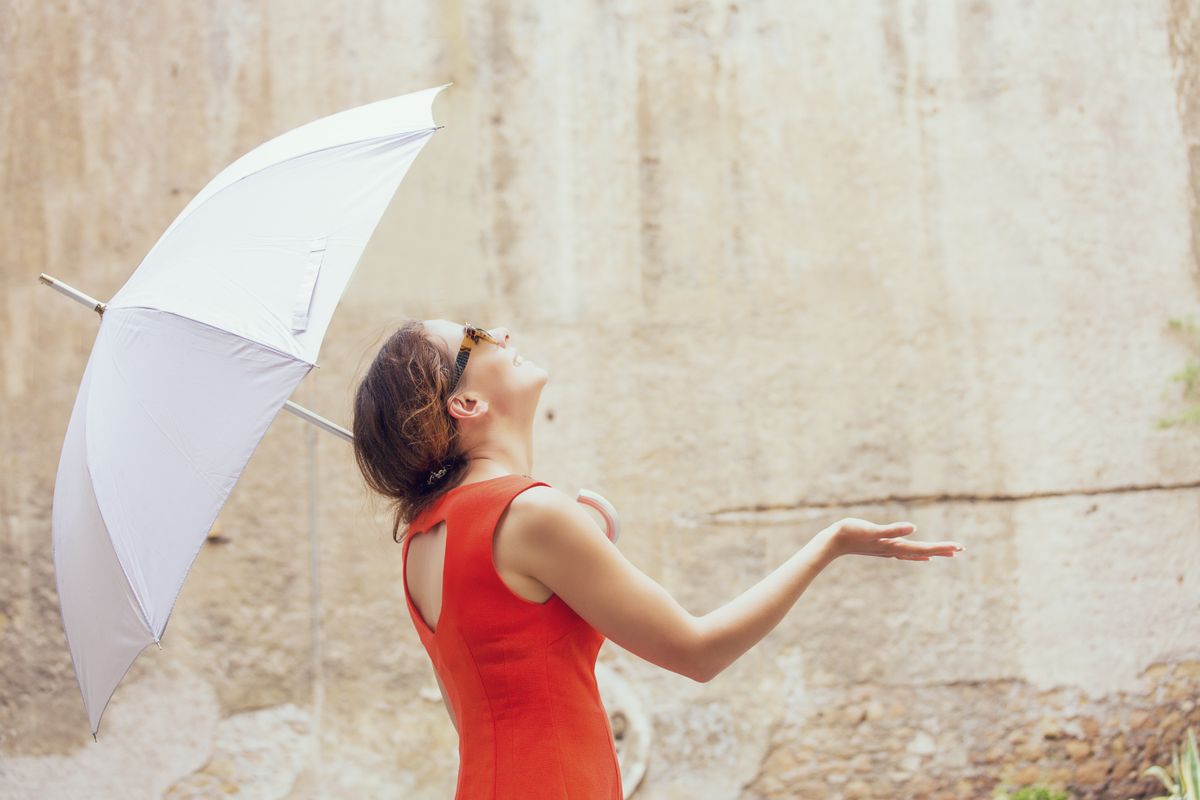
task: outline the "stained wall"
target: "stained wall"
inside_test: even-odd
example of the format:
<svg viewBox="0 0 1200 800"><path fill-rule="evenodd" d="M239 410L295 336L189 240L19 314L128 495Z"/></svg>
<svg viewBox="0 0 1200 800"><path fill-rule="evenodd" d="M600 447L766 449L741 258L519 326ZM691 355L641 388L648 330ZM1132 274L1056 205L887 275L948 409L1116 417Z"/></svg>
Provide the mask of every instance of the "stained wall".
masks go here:
<svg viewBox="0 0 1200 800"><path fill-rule="evenodd" d="M0 796L36 797L332 796L442 798L454 793L456 739L404 604L386 508L366 495L347 444L284 413L273 423L221 515L222 539L204 546L175 608L162 651L146 650L118 689L92 742L61 629L50 549L50 514L58 452L99 319L36 281L45 271L103 300L115 293L188 200L231 160L282 131L345 108L451 81L433 107L440 129L406 177L360 264L297 401L348 426L352 388L384 336L403 319L439 317L510 327L522 350L551 369L535 428L536 475L572 494L582 487L603 493L622 514L622 552L697 615L713 610L764 578L821 528L843 517L915 521L920 539L962 541L963 556L927 563L848 558L833 562L768 638L708 684L697 684L606 643L600 662L637 695L653 731L639 798L986 797L1000 780L1067 784L1081 797L1137 797L1158 784L1138 777L1200 720L1200 481L1200 434L1194 425L1157 425L1189 407L1174 375L1198 350L1168 319L1197 317L1200 260L1200 6L1183 0L1096 5L981 2L542 3L442 2L128 4L10 0L0 5L0 476Z"/></svg>

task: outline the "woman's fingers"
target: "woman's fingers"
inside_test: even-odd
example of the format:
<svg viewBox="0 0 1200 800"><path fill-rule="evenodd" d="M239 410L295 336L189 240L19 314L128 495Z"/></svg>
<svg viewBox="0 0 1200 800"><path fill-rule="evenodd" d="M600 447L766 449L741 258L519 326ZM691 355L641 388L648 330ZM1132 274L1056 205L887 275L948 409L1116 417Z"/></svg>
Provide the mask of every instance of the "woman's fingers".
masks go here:
<svg viewBox="0 0 1200 800"><path fill-rule="evenodd" d="M954 542L925 543L898 539L882 540L901 552L892 554L898 558L903 558L907 560L928 560L933 556L952 557L958 552L964 550L961 546Z"/></svg>
<svg viewBox="0 0 1200 800"><path fill-rule="evenodd" d="M927 561L934 557L950 557L966 548L953 541L931 542L920 542L907 538L918 530L915 525L907 520L884 525L857 518L848 518L840 522L834 539L840 555L855 554L898 558L904 560Z"/></svg>

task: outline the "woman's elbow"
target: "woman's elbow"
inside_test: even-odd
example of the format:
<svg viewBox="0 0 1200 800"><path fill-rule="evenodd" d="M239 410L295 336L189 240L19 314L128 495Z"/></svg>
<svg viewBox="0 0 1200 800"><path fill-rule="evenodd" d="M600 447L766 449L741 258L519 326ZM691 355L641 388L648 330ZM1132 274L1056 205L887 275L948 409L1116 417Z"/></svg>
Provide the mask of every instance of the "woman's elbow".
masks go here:
<svg viewBox="0 0 1200 800"><path fill-rule="evenodd" d="M682 656L680 660L680 669L674 670L679 674L689 678L698 683L707 683L720 672L711 661L712 652L707 643L701 620L693 615L688 628L688 634L682 649Z"/></svg>

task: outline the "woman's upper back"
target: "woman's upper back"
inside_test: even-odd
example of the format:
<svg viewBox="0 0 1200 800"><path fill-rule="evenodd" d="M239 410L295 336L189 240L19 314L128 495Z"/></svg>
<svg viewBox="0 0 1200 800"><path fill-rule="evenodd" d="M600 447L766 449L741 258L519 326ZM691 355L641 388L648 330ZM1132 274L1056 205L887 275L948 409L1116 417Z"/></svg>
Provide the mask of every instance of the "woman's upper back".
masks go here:
<svg viewBox="0 0 1200 800"><path fill-rule="evenodd" d="M582 625L646 661L698 681L707 681L713 673L710 640L730 632L710 627L683 608L665 588L627 559L580 503L543 482L514 475L455 487L409 526L415 533L436 526L441 516L449 517L445 579L450 582L458 572L452 551L456 545L453 515L471 516L474 503L485 506L478 526L482 536L464 535L475 555L468 559L470 569L480 570L474 589L498 595L497 603L526 627L548 626L551 635L560 635L567 625ZM507 558L518 578L528 580L531 591L554 592L543 605L518 596L495 572ZM504 509L509 511L496 538L497 564L493 567L489 546ZM449 599L457 593L447 582L440 595ZM420 632L432 633L423 621L413 621ZM440 614L444 619L450 604L444 600ZM436 567L426 565L425 576Z"/></svg>
<svg viewBox="0 0 1200 800"><path fill-rule="evenodd" d="M445 561L446 521L442 520L431 526L427 521L422 525L423 534L413 539L405 560L405 575L409 594L420 616L430 630L436 630L442 602L442 579ZM499 516L492 539L492 555L496 571L504 584L517 596L532 603L542 604L549 600L553 592L536 579L522 573L513 566L519 561L517 550L520 541L511 532L522 523L520 515L513 513L520 504L515 496L512 503ZM466 487L474 484L462 484Z"/></svg>
<svg viewBox="0 0 1200 800"><path fill-rule="evenodd" d="M514 507L517 496L535 486L550 486L544 482L518 475L506 475L453 487L410 523L403 547L406 598L422 641L436 645L447 625L460 633L484 630L491 624L517 624L530 636L540 632L556 636L566 631L560 625L584 622L543 584L513 568L519 540L514 529L522 523Z"/></svg>

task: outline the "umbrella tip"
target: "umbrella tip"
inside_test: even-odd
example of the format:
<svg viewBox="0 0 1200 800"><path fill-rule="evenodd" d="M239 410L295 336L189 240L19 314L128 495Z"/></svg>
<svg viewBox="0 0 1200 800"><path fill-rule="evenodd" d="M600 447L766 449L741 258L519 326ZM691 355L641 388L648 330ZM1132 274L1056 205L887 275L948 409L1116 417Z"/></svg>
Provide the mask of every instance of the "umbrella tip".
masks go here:
<svg viewBox="0 0 1200 800"><path fill-rule="evenodd" d="M97 740L96 732L92 732L93 738L95 740L93 741L98 743L98 738Z"/></svg>
<svg viewBox="0 0 1200 800"><path fill-rule="evenodd" d="M156 639L155 643L160 651L163 649L163 648L160 641Z"/></svg>

